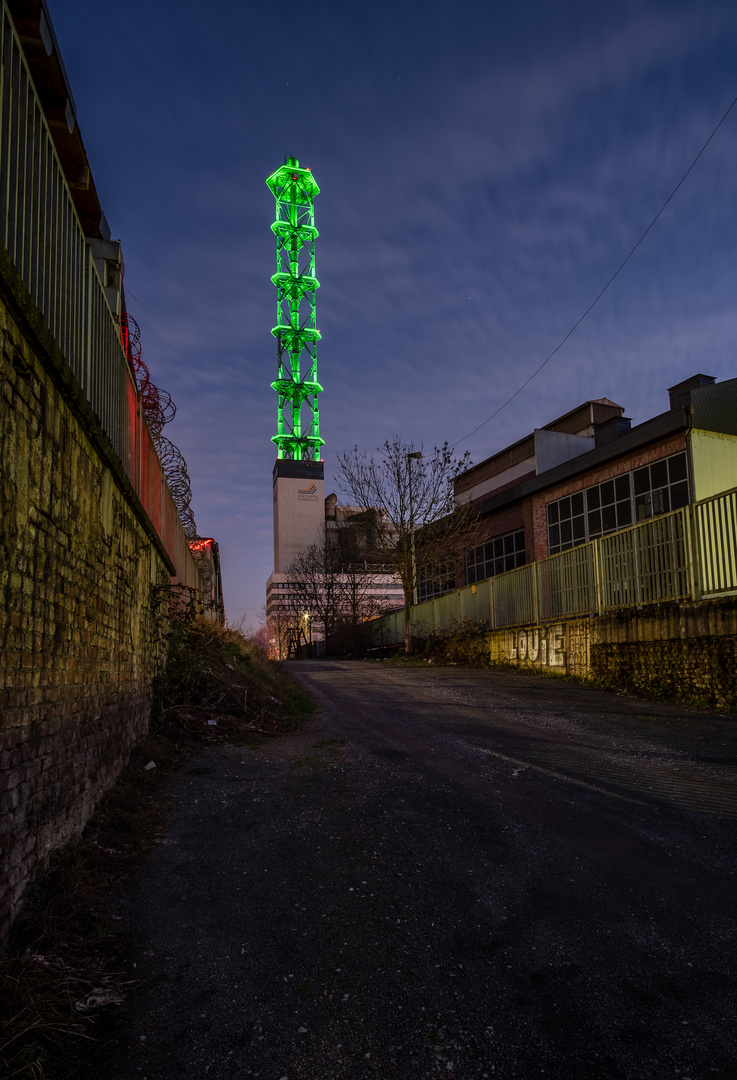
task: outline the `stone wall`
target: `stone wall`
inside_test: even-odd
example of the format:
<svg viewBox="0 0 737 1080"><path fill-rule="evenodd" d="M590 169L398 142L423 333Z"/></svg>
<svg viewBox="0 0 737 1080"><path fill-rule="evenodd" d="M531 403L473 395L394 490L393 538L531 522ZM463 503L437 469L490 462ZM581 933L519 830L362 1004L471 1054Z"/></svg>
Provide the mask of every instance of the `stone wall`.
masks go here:
<svg viewBox="0 0 737 1080"><path fill-rule="evenodd" d="M495 631L489 634L491 661L495 663L596 679L618 688L651 695L687 700L706 706L737 707L737 597L694 603L668 603L637 609L623 609L609 615L572 619L542 626L531 626Z"/></svg>
<svg viewBox="0 0 737 1080"><path fill-rule="evenodd" d="M687 699L709 706L737 707L737 598L729 597L723 599L698 603L664 604L632 614L625 611L594 619L590 664L592 676L606 682L613 682L625 689L661 696Z"/></svg>
<svg viewBox="0 0 737 1080"><path fill-rule="evenodd" d="M1 842L0 938L6 935L27 882L48 854L82 829L99 798L113 782L149 723L152 679L162 654L162 628L155 607L158 586L168 586L174 567L120 467L110 445L36 312L14 300L4 285L0 294L0 450L2 454L0 520L0 656L0 838Z"/></svg>

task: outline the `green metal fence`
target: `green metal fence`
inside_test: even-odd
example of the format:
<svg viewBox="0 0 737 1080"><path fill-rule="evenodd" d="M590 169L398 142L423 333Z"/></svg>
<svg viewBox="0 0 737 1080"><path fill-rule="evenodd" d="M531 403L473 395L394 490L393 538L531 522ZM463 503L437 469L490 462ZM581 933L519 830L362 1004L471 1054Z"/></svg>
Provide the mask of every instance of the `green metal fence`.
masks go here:
<svg viewBox="0 0 737 1080"><path fill-rule="evenodd" d="M537 562L538 615L541 621L550 620L594 612L598 610L596 560L596 543L592 542Z"/></svg>
<svg viewBox="0 0 737 1080"><path fill-rule="evenodd" d="M508 572L415 606L412 612L413 635L420 636L448 630L466 618L491 629L528 625L653 603L715 597L737 593L737 488L732 490ZM400 635L389 627L396 615L379 620L394 637L391 643L401 644L404 633L404 613Z"/></svg>
<svg viewBox="0 0 737 1080"><path fill-rule="evenodd" d="M684 508L605 537L601 540L602 594L602 607L608 609L688 598L694 592L689 572L687 535L688 525L688 509Z"/></svg>
<svg viewBox="0 0 737 1080"><path fill-rule="evenodd" d="M487 579L474 585L468 586L458 591L460 614L462 620L470 620L480 625L491 625L491 601L492 579Z"/></svg>
<svg viewBox="0 0 737 1080"><path fill-rule="evenodd" d="M737 488L716 497L693 504L693 515L695 534L695 545L700 573L699 579L701 596L708 597L737 592Z"/></svg>
<svg viewBox="0 0 737 1080"><path fill-rule="evenodd" d="M7 6L3 2L0 6L0 238L91 405L100 420L129 476L135 475L134 449L131 435L135 422L129 408L128 388L136 389L120 340L119 333L86 239L38 96Z"/></svg>
<svg viewBox="0 0 737 1080"><path fill-rule="evenodd" d="M202 583L146 425L136 384L121 342L120 327L109 304L93 251L100 238L86 237L53 138L7 3L0 0L0 248L4 248L111 442L121 464L178 570L178 580L190 585Z"/></svg>
<svg viewBox="0 0 737 1080"><path fill-rule="evenodd" d="M499 627L537 622L537 598L535 564L529 564L493 578L491 596L492 626Z"/></svg>

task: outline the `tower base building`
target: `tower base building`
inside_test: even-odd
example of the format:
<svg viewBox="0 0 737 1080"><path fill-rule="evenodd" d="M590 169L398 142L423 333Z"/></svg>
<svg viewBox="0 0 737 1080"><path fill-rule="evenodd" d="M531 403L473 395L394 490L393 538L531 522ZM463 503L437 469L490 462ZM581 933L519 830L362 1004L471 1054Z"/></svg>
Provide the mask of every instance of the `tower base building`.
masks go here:
<svg viewBox="0 0 737 1080"><path fill-rule="evenodd" d="M283 574L302 551L323 540L325 518L324 465L322 461L279 459L274 463L273 475L274 574Z"/></svg>

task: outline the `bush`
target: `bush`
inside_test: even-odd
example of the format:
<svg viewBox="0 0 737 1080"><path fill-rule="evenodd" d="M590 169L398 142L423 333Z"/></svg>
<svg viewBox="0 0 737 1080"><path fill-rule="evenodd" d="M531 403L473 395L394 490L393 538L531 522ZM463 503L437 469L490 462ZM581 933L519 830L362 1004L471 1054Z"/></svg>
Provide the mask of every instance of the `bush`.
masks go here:
<svg viewBox="0 0 737 1080"><path fill-rule="evenodd" d="M269 659L261 645L254 640L245 638L239 631L223 627L199 617L186 614L173 620L169 636L166 665L154 684L153 727L169 738L189 737L209 742L232 740L251 734L267 735L294 728L301 718L312 711L312 699L284 669Z"/></svg>
<svg viewBox="0 0 737 1080"><path fill-rule="evenodd" d="M490 652L488 632L470 619L465 619L455 624L445 631L433 631L426 639L414 639L414 656L439 664L455 664L467 667L490 667Z"/></svg>

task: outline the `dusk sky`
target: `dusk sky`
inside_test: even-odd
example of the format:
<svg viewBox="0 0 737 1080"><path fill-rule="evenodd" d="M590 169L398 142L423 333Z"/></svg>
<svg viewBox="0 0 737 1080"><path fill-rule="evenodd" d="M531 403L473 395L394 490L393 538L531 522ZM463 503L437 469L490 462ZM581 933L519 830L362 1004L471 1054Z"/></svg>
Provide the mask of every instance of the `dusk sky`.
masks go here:
<svg viewBox="0 0 737 1080"><path fill-rule="evenodd" d="M123 242L128 308L141 326L143 356L156 383L171 392L179 411L165 432L188 460L198 529L219 540L228 621L256 627L272 565L272 492L277 397L269 386L276 373L273 201L264 180L289 154L311 168L322 192L316 201L319 351L320 408L328 493L338 453L355 445L371 451L396 433L426 447L460 440L500 406L560 342L636 243L737 94L737 7L732 0L617 3L499 0L487 3L255 3L130 0L122 6L91 0L48 0L98 191L114 236ZM477 462L589 398L610 397L637 423L668 408L666 388L698 371L723 379L737 376L737 105L680 190L610 289L545 369L497 418L457 446Z"/></svg>

